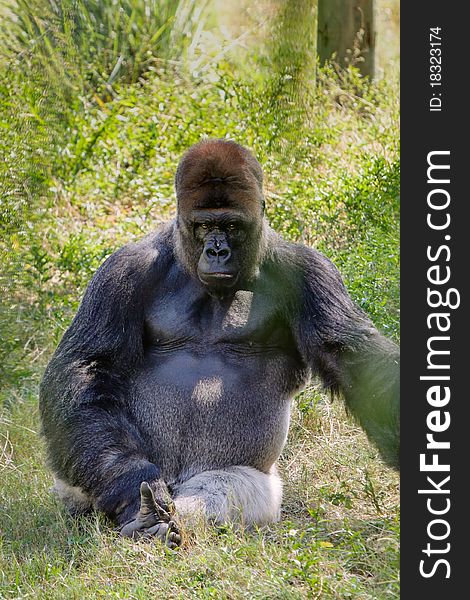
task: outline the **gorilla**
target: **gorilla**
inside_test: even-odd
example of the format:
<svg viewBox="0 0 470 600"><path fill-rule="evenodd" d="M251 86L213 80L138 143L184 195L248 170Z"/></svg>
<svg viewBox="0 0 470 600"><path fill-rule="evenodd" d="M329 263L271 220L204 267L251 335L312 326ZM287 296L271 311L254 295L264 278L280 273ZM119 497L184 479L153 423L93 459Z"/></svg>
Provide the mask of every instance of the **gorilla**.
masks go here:
<svg viewBox="0 0 470 600"><path fill-rule="evenodd" d="M55 490L72 514L94 509L106 513L117 525L122 535L134 538L155 536L172 548L180 544L182 531L200 519L216 524L231 522L247 528L279 520L283 486L275 466L287 438L291 399L314 376L333 394L343 396L348 411L355 417L388 464L397 467L399 440L399 355L397 347L378 332L366 315L351 301L338 272L329 260L310 247L285 241L270 228L264 216L263 177L261 166L251 152L231 140L208 139L191 147L181 159L176 172L177 218L139 241L128 244L110 256L94 275L77 313L46 369L40 389L40 410L49 463L55 478Z"/></svg>

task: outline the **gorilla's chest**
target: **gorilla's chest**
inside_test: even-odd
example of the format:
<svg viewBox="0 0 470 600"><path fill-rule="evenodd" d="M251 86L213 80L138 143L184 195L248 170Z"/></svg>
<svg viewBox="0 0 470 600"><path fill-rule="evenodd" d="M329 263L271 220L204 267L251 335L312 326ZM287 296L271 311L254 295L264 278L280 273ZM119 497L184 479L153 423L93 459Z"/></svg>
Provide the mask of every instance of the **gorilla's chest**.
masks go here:
<svg viewBox="0 0 470 600"><path fill-rule="evenodd" d="M227 464L248 464L266 470L279 456L287 435L290 397L300 382L299 369L289 333L279 316L274 303L267 297L252 291L240 290L230 299L222 301L182 290L176 299L170 290L155 299L147 318L145 365L132 384L131 406L151 442L155 457L169 478L201 469L222 467Z"/></svg>
<svg viewBox="0 0 470 600"><path fill-rule="evenodd" d="M287 329L279 316L275 301L266 294L245 290L237 290L233 296L221 299L212 297L203 292L196 293L189 284L186 289L179 290L178 294L171 290L164 290L154 301L148 313L146 323L146 341L148 351L165 353L181 348L199 350L210 347L229 350L249 351L250 347L261 350L260 346L267 350L274 347L280 348L287 343Z"/></svg>

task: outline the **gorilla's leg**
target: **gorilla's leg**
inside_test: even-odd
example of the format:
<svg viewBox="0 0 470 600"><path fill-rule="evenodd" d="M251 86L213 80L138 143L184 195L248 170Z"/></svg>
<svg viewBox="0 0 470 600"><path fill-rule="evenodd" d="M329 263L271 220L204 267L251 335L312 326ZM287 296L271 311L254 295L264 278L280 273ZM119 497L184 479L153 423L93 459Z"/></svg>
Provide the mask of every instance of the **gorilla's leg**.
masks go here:
<svg viewBox="0 0 470 600"><path fill-rule="evenodd" d="M262 526L279 520L282 495L282 483L275 466L266 474L254 468L245 466L234 466L223 469L205 471L194 476L182 483L172 486L175 517L181 525L190 527L200 522L208 522L218 525L232 523L245 527L256 525ZM178 527L169 514L156 504L152 491L147 483L141 483L141 508L135 519L121 527L121 535L134 538L156 536L172 548L182 543ZM56 477L54 490L72 514L80 514L94 508L91 499L79 488L70 486Z"/></svg>
<svg viewBox="0 0 470 600"><path fill-rule="evenodd" d="M93 507L91 499L78 487L71 486L55 476L54 481L54 485L51 490L54 493L58 496L63 503L67 511L72 515L80 515L89 512Z"/></svg>
<svg viewBox="0 0 470 600"><path fill-rule="evenodd" d="M261 472L254 468L245 466L234 466L223 469L206 471L192 477L183 483L173 486L173 500L175 505L177 519L183 524L190 525L200 520L205 520L218 525L230 522L247 527L254 525L263 525L280 520L280 509L282 497L282 483L274 465L268 474Z"/></svg>

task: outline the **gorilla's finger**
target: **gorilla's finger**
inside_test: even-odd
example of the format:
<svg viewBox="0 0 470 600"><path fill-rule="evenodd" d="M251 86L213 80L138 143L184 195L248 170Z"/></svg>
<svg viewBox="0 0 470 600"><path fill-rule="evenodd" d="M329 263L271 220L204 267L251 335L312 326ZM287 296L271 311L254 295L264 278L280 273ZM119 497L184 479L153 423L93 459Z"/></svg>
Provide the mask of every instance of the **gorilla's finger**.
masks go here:
<svg viewBox="0 0 470 600"><path fill-rule="evenodd" d="M174 532L171 532L168 536L168 541L175 544L180 545L181 543L181 537L178 533Z"/></svg>
<svg viewBox="0 0 470 600"><path fill-rule="evenodd" d="M140 491L141 501L140 510L140 514L143 516L156 513L158 511L158 507L152 490L147 482L141 482Z"/></svg>
<svg viewBox="0 0 470 600"><path fill-rule="evenodd" d="M168 530L165 537L165 543L168 547L173 548L181 544L181 537L179 534L179 529L174 521L170 521L168 524Z"/></svg>
<svg viewBox="0 0 470 600"><path fill-rule="evenodd" d="M175 521L171 520L168 523L169 530L176 533L179 533L179 528Z"/></svg>
<svg viewBox="0 0 470 600"><path fill-rule="evenodd" d="M155 525L146 529L146 533L152 536L158 535L156 536L164 535L166 534L167 528L167 524L165 523L160 522Z"/></svg>
<svg viewBox="0 0 470 600"><path fill-rule="evenodd" d="M171 548L181 545L181 541L182 539L178 532L174 530L170 527L170 523L166 522L160 522L152 526L148 527L142 530L141 534L144 539L158 538L160 540L166 545ZM176 528L174 521L172 526Z"/></svg>
<svg viewBox="0 0 470 600"><path fill-rule="evenodd" d="M170 542L166 544L169 549L174 550L180 545L173 542Z"/></svg>
<svg viewBox="0 0 470 600"><path fill-rule="evenodd" d="M148 483L144 481L142 482L140 487L141 501L139 515L143 520L147 519L151 516L155 516L157 520L168 522L170 519L170 515L156 500L154 492Z"/></svg>
<svg viewBox="0 0 470 600"><path fill-rule="evenodd" d="M138 537L137 534L139 527L139 526L135 520L124 525L119 531L119 536L121 537L125 537L135 539Z"/></svg>

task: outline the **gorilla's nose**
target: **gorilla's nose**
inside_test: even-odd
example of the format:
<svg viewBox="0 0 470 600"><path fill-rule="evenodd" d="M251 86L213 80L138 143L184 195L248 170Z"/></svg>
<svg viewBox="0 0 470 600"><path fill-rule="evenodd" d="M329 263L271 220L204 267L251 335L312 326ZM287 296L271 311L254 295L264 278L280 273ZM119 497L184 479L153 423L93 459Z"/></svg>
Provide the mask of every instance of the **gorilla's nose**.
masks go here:
<svg viewBox="0 0 470 600"><path fill-rule="evenodd" d="M207 248L205 252L208 259L212 261L217 260L224 263L228 261L231 255L231 251L227 246L217 247L212 246Z"/></svg>

